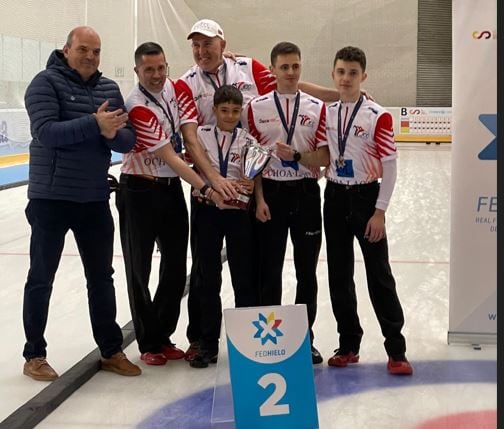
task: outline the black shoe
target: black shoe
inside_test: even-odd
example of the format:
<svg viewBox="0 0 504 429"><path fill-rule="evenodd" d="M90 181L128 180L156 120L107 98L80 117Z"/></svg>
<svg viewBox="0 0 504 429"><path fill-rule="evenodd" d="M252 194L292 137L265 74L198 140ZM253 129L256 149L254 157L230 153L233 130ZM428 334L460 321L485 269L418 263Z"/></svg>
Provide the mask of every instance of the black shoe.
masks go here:
<svg viewBox="0 0 504 429"><path fill-rule="evenodd" d="M200 352L190 361L189 362L190 366L194 368L204 368L208 367L210 363L217 363L217 353L212 353Z"/></svg>
<svg viewBox="0 0 504 429"><path fill-rule="evenodd" d="M312 345L311 348L312 363L315 364L319 364L323 362L323 359L319 351Z"/></svg>

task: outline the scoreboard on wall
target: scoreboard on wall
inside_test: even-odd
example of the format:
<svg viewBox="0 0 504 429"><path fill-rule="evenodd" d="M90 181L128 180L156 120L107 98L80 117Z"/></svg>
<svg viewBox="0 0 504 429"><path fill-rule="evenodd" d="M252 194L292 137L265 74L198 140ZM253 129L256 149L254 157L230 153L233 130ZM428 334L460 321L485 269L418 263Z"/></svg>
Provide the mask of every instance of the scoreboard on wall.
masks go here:
<svg viewBox="0 0 504 429"><path fill-rule="evenodd" d="M451 107L392 107L387 109L392 113L394 124L394 131L396 142L415 142L438 143L450 143L452 140L451 132L452 116L452 111Z"/></svg>

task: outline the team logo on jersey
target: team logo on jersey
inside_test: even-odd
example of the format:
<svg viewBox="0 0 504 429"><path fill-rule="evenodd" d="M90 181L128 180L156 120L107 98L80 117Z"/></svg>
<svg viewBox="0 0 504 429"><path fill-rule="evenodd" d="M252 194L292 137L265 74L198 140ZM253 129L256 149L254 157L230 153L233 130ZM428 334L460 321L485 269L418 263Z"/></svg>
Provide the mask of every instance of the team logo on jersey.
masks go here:
<svg viewBox="0 0 504 429"><path fill-rule="evenodd" d="M253 87L253 85L249 83L245 82L236 82L231 85L235 87L239 90L243 92L243 91L247 91L252 89Z"/></svg>
<svg viewBox="0 0 504 429"><path fill-rule="evenodd" d="M314 126L314 122L310 117L310 116L303 114L299 114L300 121L300 125L303 126L310 127L308 128L313 128Z"/></svg>
<svg viewBox="0 0 504 429"><path fill-rule="evenodd" d="M358 137L362 139L366 139L369 137L369 133L366 132L364 128L358 125L353 125L354 131L354 136Z"/></svg>
<svg viewBox="0 0 504 429"><path fill-rule="evenodd" d="M231 152L230 155L230 159L229 161L234 164L238 164L240 161L240 154L235 152Z"/></svg>

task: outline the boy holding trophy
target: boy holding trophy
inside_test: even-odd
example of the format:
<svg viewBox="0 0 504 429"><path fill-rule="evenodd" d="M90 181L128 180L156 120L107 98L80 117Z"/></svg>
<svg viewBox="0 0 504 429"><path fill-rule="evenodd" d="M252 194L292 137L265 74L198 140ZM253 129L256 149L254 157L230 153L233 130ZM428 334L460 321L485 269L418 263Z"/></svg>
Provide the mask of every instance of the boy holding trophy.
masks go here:
<svg viewBox="0 0 504 429"><path fill-rule="evenodd" d="M228 205L235 206L239 210L227 209L222 210L209 202L208 198L200 198L194 214L195 218L194 226L197 238L198 264L199 274L206 282L197 282L197 293L200 304L201 320L200 350L190 363L192 367L203 368L217 361L218 345L222 315L220 292L222 280L221 272L222 268L221 255L224 237L226 241L227 253L236 307L255 306L259 304L259 295L254 280L252 259L250 258L252 245L252 230L251 219L247 211L249 200L254 188L254 177L262 171L269 159L269 152L257 146L246 130L237 127L242 111L243 96L238 89L230 85L225 85L215 90L213 110L218 124L198 127L197 133L199 142L207 154L212 166L223 176L233 183L239 195L238 199L226 201Z"/></svg>

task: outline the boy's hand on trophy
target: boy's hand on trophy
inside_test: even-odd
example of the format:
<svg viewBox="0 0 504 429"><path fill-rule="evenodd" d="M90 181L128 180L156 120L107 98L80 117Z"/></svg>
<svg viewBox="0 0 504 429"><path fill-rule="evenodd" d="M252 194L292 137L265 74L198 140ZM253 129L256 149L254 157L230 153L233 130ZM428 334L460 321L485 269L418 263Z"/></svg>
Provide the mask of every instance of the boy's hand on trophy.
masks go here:
<svg viewBox="0 0 504 429"><path fill-rule="evenodd" d="M254 180L243 177L236 182L238 192L249 194L252 194L254 191Z"/></svg>

